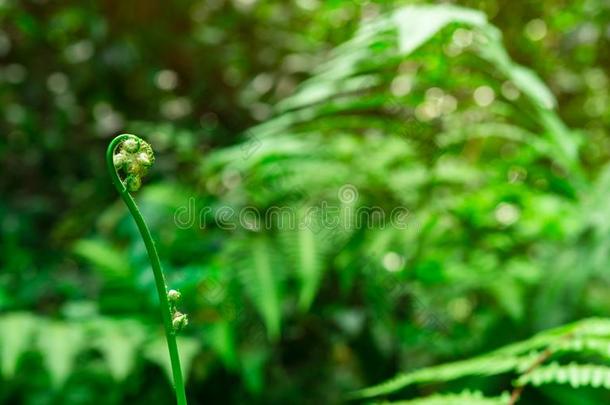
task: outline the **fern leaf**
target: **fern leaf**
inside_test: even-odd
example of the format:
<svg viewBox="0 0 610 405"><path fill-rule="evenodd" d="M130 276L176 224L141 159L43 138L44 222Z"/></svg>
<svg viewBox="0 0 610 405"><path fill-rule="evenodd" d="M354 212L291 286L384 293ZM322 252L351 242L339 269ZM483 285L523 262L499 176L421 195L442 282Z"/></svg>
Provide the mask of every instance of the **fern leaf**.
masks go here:
<svg viewBox="0 0 610 405"><path fill-rule="evenodd" d="M299 298L299 304L302 310L307 310L312 302L319 284L322 268L322 264L319 259L316 244L315 235L311 229L305 227L298 230L300 264L299 269L302 285Z"/></svg>
<svg viewBox="0 0 610 405"><path fill-rule="evenodd" d="M37 330L37 321L35 317L28 313L15 313L5 315L0 318L0 368L1 374L7 378L13 377L18 362L21 355L29 349L32 340Z"/></svg>
<svg viewBox="0 0 610 405"><path fill-rule="evenodd" d="M123 279L130 275L128 261L124 255L115 248L104 241L100 240L81 240L73 245L73 252L91 264L95 270L99 271L105 278L112 279Z"/></svg>
<svg viewBox="0 0 610 405"><path fill-rule="evenodd" d="M554 353L561 350L570 350L580 352L599 349L605 358L607 347L610 342L610 319L588 319L541 333L527 340L506 346L484 355L470 359L422 369L399 375L383 383L353 393L354 398L364 398L390 394L412 384L449 381L468 376L489 376L512 372L526 372L518 381L519 386L530 382L535 385L550 382L563 384L568 383L579 386L592 384L594 374L596 383L600 377L605 385L605 366L593 366L573 364L569 366L560 366L556 364L549 366L538 366L530 372L526 371L540 361L541 354L547 349Z"/></svg>
<svg viewBox="0 0 610 405"><path fill-rule="evenodd" d="M355 398L366 398L389 394L397 391L409 385L416 383L429 383L439 381L450 381L459 378L472 375L487 376L500 374L514 370L519 365L519 358L515 357L500 357L486 356L452 363L445 365L436 366L422 369L400 375L384 383L355 392L352 396Z"/></svg>
<svg viewBox="0 0 610 405"><path fill-rule="evenodd" d="M37 347L42 355L50 374L54 386L58 387L62 385L71 373L74 367L77 355L85 348L87 343L84 328L70 323L51 321L46 321L44 326L40 330L37 341Z"/></svg>
<svg viewBox="0 0 610 405"><path fill-rule="evenodd" d="M562 365L554 362L546 366L541 366L522 376L517 380L516 385L521 386L530 384L534 386L538 386L546 384L569 384L572 388L576 388L586 386L597 388L602 386L607 389L610 389L610 367L599 365L570 363L569 365Z"/></svg>
<svg viewBox="0 0 610 405"><path fill-rule="evenodd" d="M95 320L92 326L94 337L92 342L93 346L98 348L102 354L112 377L117 381L122 381L133 371L138 351L143 343L147 336L147 332L141 323L131 320L125 320L117 321L105 319Z"/></svg>
<svg viewBox="0 0 610 405"><path fill-rule="evenodd" d="M281 294L280 277L278 267L275 262L273 248L266 236L258 235L248 239L247 245L249 250L247 255L247 259L239 264L241 267L240 271L244 279L246 290L249 294L255 306L263 319L270 339L276 339L279 337L281 328Z"/></svg>
<svg viewBox="0 0 610 405"><path fill-rule="evenodd" d="M234 328L231 322L223 321L221 322L217 322L211 325L206 334L205 340L209 343L215 352L220 356L221 360L228 369L235 369L238 363L237 345Z"/></svg>
<svg viewBox="0 0 610 405"><path fill-rule="evenodd" d="M302 311L307 311L314 299L324 270L323 263L323 256L322 247L319 242L320 236L317 232L322 230L320 226L315 222L318 218L313 218L308 215L305 209L299 211L294 229L284 230L281 232L283 243L287 256L288 262L295 272L300 284L299 289L299 306Z"/></svg>

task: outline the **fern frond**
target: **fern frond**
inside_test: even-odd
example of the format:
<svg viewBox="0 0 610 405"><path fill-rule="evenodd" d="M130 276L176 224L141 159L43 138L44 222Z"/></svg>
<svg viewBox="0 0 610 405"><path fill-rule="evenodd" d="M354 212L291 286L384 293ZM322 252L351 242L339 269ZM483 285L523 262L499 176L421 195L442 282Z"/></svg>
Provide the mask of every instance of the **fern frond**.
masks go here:
<svg viewBox="0 0 610 405"><path fill-rule="evenodd" d="M575 363L569 366L560 366L556 364L545 366L544 362L555 354L566 351L577 354L596 354L603 360L608 358L608 348L610 344L610 319L593 318L580 321L541 333L527 340L506 346L484 355L469 359L438 366L430 367L402 374L381 384L358 391L352 395L356 398L364 398L390 394L410 385L437 382L446 382L469 376L491 376L514 372L523 374L517 381L518 387L530 383L534 385L551 382L576 384L578 386L584 385L599 386L599 378L605 384L605 372L610 369L605 366L597 366Z"/></svg>
<svg viewBox="0 0 610 405"><path fill-rule="evenodd" d="M546 366L541 366L521 376L516 382L516 386L522 386L530 384L534 386L538 386L546 384L568 384L573 388L588 386L596 388L603 387L610 390L610 367L606 366L590 364L578 364L573 362L567 365L560 365L556 361Z"/></svg>
<svg viewBox="0 0 610 405"><path fill-rule="evenodd" d="M282 287L282 281L281 268L278 264L278 254L266 235L247 236L244 241L239 241L236 254L233 258L233 265L237 267L239 274L243 281L245 289L263 320L270 339L276 339L280 336L281 328L281 317L282 309L281 305Z"/></svg>
<svg viewBox="0 0 610 405"><path fill-rule="evenodd" d="M297 216L295 229L289 230L284 230L281 234L284 241L285 250L291 266L294 270L300 282L299 297L299 306L301 310L307 311L312 303L321 280L324 268L323 251L323 246L316 231L321 230L320 226L313 222L317 218L306 218L307 213L304 209L299 211ZM309 220L309 224L304 222Z"/></svg>
<svg viewBox="0 0 610 405"><path fill-rule="evenodd" d="M395 112L412 111L419 102L417 98L399 97L388 91L392 82L398 75L397 68L405 59L424 60L421 50L442 32L448 32L459 27L467 27L474 32L475 43L470 49L472 54L484 60L518 88L529 105L527 114L537 128L544 133L543 137L527 135L525 142L535 145L537 150L557 161L564 166L578 172L577 151L580 142L575 134L568 130L553 110L556 104L553 94L534 72L514 62L503 45L501 32L488 22L484 14L479 11L448 5L413 5L401 8L363 25L352 38L335 49L328 60L316 69L313 76L301 84L295 93L278 104L275 117L249 130L247 134L251 142L274 144L277 137L290 133L309 132L322 133L332 129L335 133L352 127L357 118L371 111L385 112L385 133L394 120L399 124L398 132L409 133L406 129L404 116ZM421 134L427 123L420 122L412 134ZM310 122L315 122L315 130L307 129ZM272 135L274 142L266 142ZM418 75L413 80L420 80Z"/></svg>
<svg viewBox="0 0 610 405"><path fill-rule="evenodd" d="M475 375L478 376L488 376L506 373L515 369L520 363L519 358L515 357L501 357L485 356L478 358L470 359L443 365L426 368L399 375L390 380L378 385L360 390L353 393L352 397L357 398L367 398L390 394L412 384L430 383L440 381L451 381L462 377Z"/></svg>

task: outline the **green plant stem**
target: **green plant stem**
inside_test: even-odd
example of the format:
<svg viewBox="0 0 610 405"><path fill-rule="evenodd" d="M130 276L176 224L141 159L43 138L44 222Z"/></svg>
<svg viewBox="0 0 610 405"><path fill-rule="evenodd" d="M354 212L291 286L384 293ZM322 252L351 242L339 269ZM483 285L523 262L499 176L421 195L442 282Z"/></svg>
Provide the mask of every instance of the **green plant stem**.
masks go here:
<svg viewBox="0 0 610 405"><path fill-rule="evenodd" d="M112 181L131 214L138 228L147 250L154 275L156 287L158 293L168 349L170 358L175 392L178 405L186 405L187 403L176 338L176 333L173 328L169 302L167 295L167 288L164 275L156 248L148 227L134 200L121 180L114 166L113 157L115 149L121 142L130 137L135 136L128 134L121 134L114 138L108 147L106 155L107 168L111 177Z"/></svg>

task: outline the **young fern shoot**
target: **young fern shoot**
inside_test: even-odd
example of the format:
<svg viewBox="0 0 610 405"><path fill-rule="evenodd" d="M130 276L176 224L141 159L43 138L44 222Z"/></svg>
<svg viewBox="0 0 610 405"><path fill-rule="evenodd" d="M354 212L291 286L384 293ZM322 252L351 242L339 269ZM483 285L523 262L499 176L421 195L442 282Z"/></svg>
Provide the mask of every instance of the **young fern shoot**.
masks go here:
<svg viewBox="0 0 610 405"><path fill-rule="evenodd" d="M135 135L129 134L121 134L114 138L108 146L106 157L107 168L113 183L121 197L127 206L138 228L147 250L154 276L156 287L158 293L173 377L174 388L178 405L186 405L187 403L176 338L176 333L188 324L187 315L177 311L177 305L181 297L179 292L175 290L167 290L165 278L156 248L148 227L130 193L136 191L140 188L142 178L154 162L154 154L150 145Z"/></svg>

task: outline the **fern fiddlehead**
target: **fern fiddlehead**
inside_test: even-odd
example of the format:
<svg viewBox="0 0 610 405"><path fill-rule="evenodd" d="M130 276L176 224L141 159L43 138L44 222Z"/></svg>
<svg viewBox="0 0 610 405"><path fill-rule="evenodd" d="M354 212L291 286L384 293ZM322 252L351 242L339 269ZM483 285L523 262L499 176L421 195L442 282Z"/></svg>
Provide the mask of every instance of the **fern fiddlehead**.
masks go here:
<svg viewBox="0 0 610 405"><path fill-rule="evenodd" d="M124 202L127 206L137 226L147 250L153 272L159 299L173 376L174 388L178 405L187 405L185 390L176 338L177 332L187 325L188 321L187 315L183 314L177 310L177 303L180 298L180 293L175 290L167 291L166 283L156 248L148 227L135 202L130 193L139 189L141 185L141 180L154 161L154 154L150 145L135 135L127 134L121 134L114 138L109 145L106 154L107 168L113 183ZM119 172L123 173L124 180L120 177Z"/></svg>

